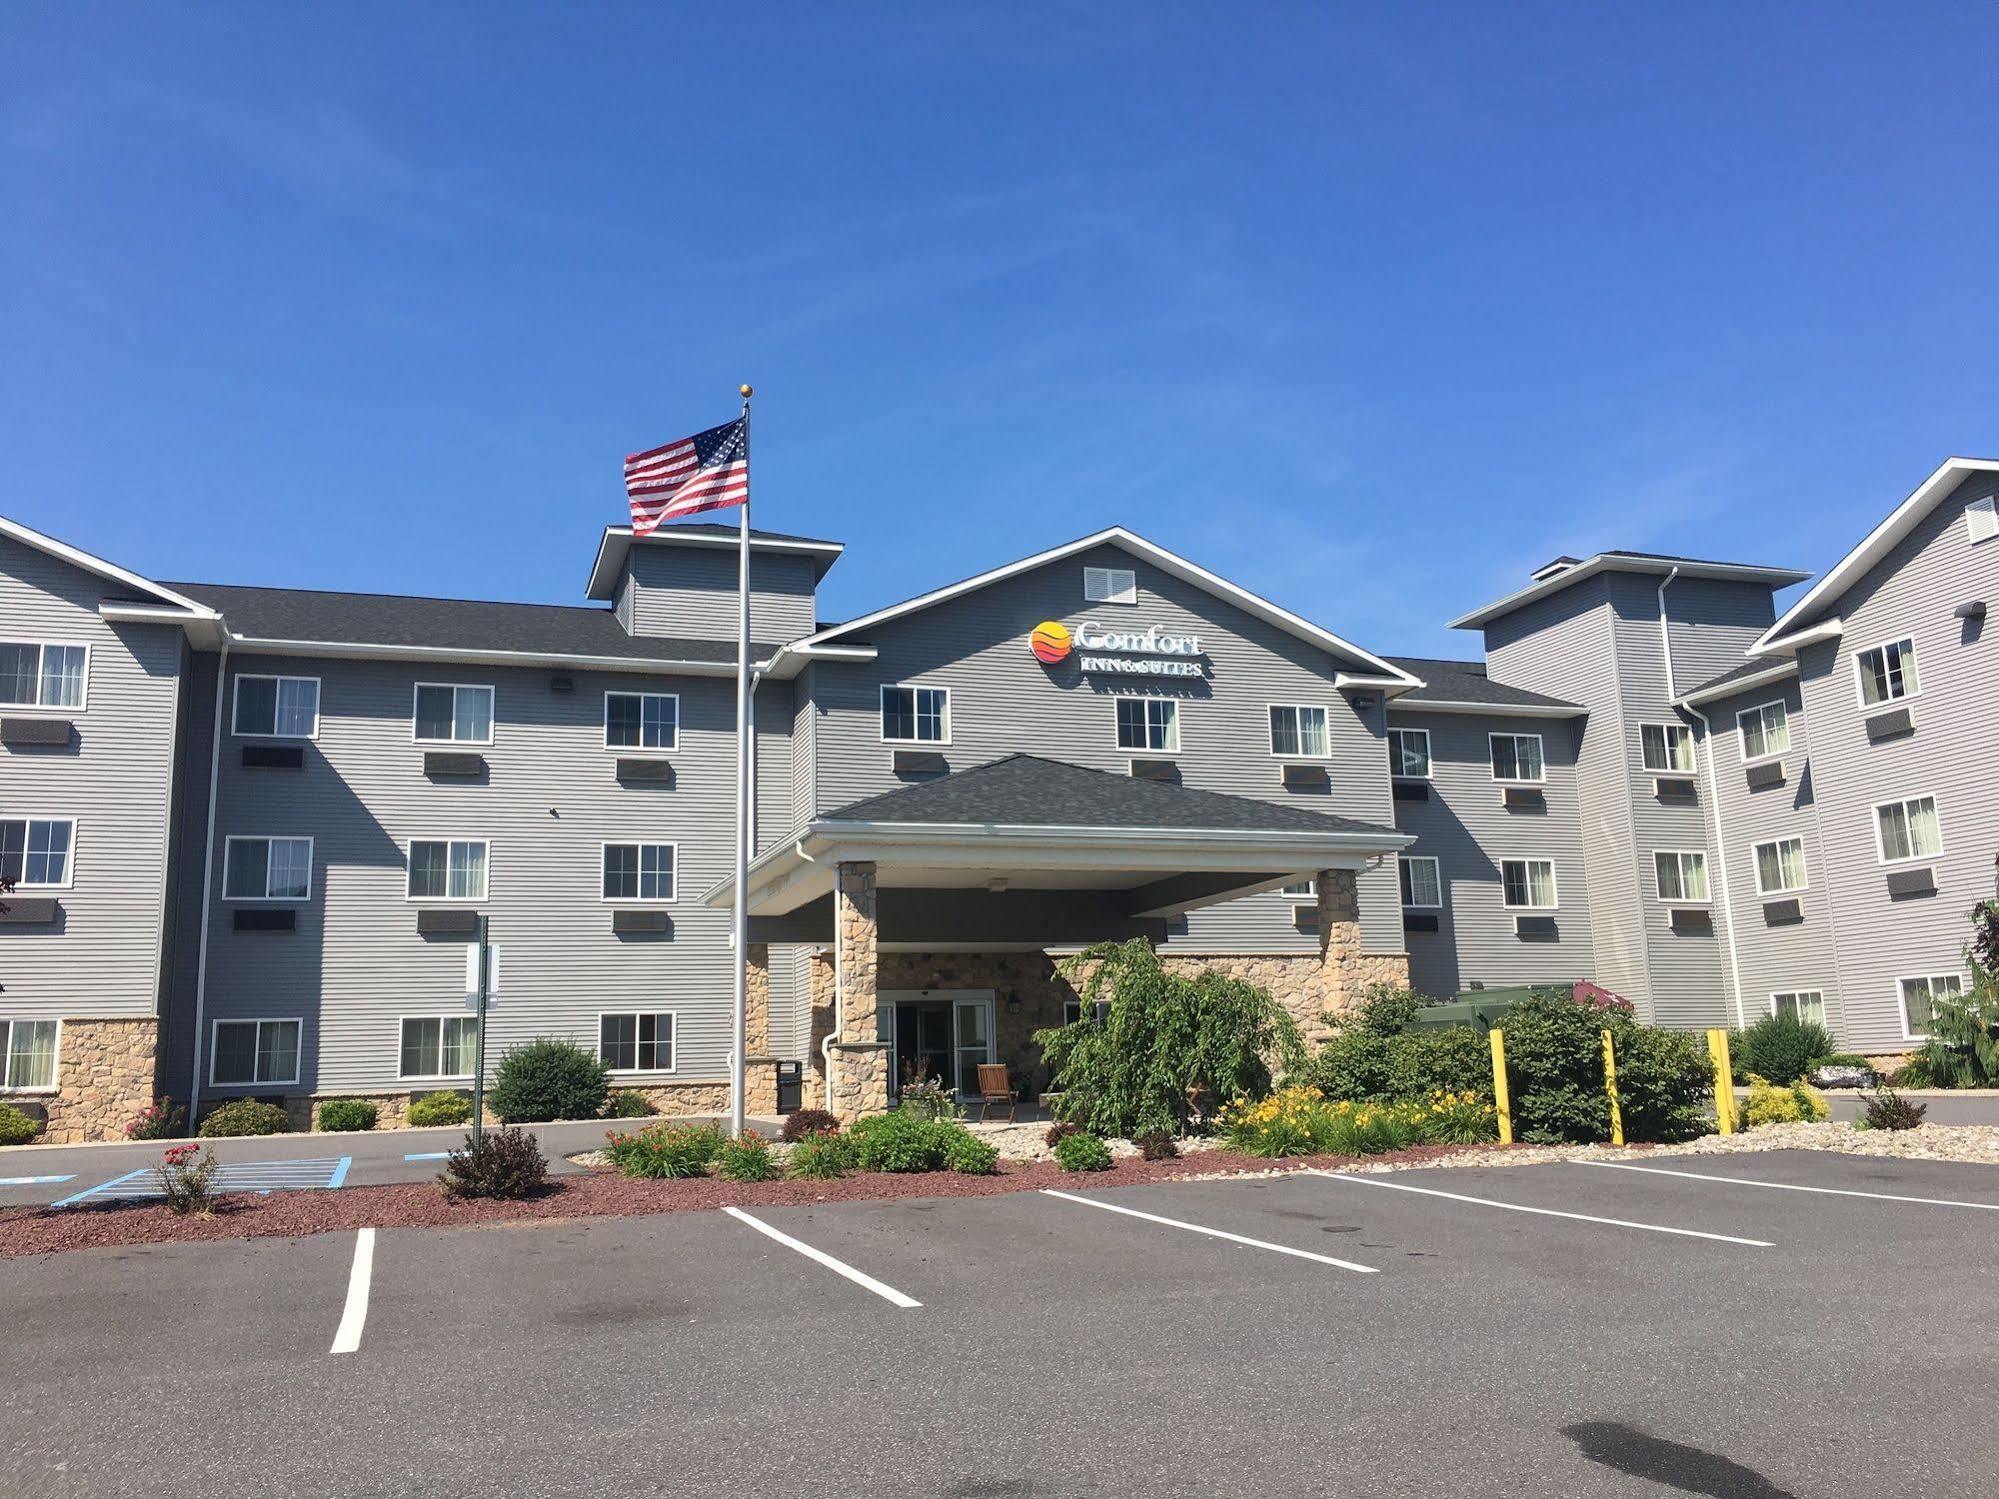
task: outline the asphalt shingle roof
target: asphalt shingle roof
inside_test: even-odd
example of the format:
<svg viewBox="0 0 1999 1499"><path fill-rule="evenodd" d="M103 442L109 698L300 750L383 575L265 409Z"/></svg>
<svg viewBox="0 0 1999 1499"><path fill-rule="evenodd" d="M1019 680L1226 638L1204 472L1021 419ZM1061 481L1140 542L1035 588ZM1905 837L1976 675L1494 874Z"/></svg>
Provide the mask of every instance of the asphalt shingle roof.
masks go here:
<svg viewBox="0 0 1999 1499"><path fill-rule="evenodd" d="M1024 754L1017 754L853 803L825 816L828 821L1147 829L1242 832L1365 833L1396 837L1394 828L1237 795L1203 791Z"/></svg>
<svg viewBox="0 0 1999 1499"><path fill-rule="evenodd" d="M1419 658L1389 657L1391 664L1424 680L1425 686L1391 699L1391 707L1398 703L1423 701L1582 710L1578 704L1489 680L1483 662Z"/></svg>
<svg viewBox="0 0 1999 1499"><path fill-rule="evenodd" d="M1776 661L1762 659L1746 661L1712 679L1686 690L1684 695L1704 694L1737 679L1744 679L1769 673L1774 669L1784 667L1795 669L1795 661Z"/></svg>

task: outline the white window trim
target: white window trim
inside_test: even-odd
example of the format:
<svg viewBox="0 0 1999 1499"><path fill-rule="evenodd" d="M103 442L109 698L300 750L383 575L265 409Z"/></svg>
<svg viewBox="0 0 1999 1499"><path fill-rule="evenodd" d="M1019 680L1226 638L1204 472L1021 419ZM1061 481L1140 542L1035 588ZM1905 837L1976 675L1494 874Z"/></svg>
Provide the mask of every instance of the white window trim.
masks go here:
<svg viewBox="0 0 1999 1499"><path fill-rule="evenodd" d="M608 689L603 694L603 747L606 751L628 757L665 754L677 752L680 729L680 695L676 693L665 693ZM674 728L673 743L662 746L632 745L616 746L609 741L609 701L614 697L627 697L669 699L674 703ZM641 724L643 724L643 702L641 708Z"/></svg>
<svg viewBox="0 0 1999 1499"><path fill-rule="evenodd" d="M1872 812L1873 831L1877 852L1877 863L1881 866L1909 865L1939 859L1945 854L1945 847L1942 829L1941 801L1930 793L1916 793L1905 797L1895 798L1875 805ZM1915 853L1899 858L1891 859L1886 854L1879 811L1892 807L1906 808L1910 803L1929 799L1935 807L1938 845L1935 851L1930 853Z"/></svg>
<svg viewBox="0 0 1999 1499"><path fill-rule="evenodd" d="M304 1024L302 1016L279 1016L232 1017L218 1017L212 1021L208 1056L210 1064L208 1086L212 1088L236 1088L255 1089L298 1085L300 1077L304 1047ZM291 1023L298 1025L298 1043L294 1058L294 1065L291 1077L229 1082L217 1081L215 1067L218 1053L217 1038L222 1025L253 1024L259 1028L258 1039L260 1043L262 1025ZM255 1055L261 1047L253 1045L253 1072Z"/></svg>
<svg viewBox="0 0 1999 1499"><path fill-rule="evenodd" d="M1433 867L1433 881L1438 893L1438 900L1428 903L1403 901L1403 910L1441 910L1443 906L1440 862L1438 856L1408 855L1398 856L1398 886L1400 881L1400 864L1427 863Z"/></svg>
<svg viewBox="0 0 1999 1499"><path fill-rule="evenodd" d="M405 860L405 904L425 904L441 902L463 905L485 904L491 897L492 855L492 839L483 836L437 834L414 834L405 839L403 845ZM416 842L441 842L447 845L447 889L449 874L449 845L458 842L483 844L486 850L485 865L485 889L481 895L473 897L443 895L421 896L409 893L413 872L413 847ZM599 876L601 886L601 866Z"/></svg>
<svg viewBox="0 0 1999 1499"><path fill-rule="evenodd" d="M1696 774L1697 768L1691 727L1682 723L1667 721L1648 721L1640 723L1640 755L1641 769L1649 774L1664 776L1688 776ZM1644 763L1644 731L1649 728L1656 728L1666 731L1669 749L1672 734L1677 733L1684 737L1688 750L1689 765L1685 768L1671 766L1655 767Z"/></svg>
<svg viewBox="0 0 1999 1499"><path fill-rule="evenodd" d="M416 681L412 689L411 735L412 743L431 745L466 745L489 746L494 743L498 724L496 688L490 684L438 681ZM455 722L455 693L461 690L486 692L489 698L488 733L483 739L434 738L422 737L418 734L418 704L420 692L425 688L445 688L453 691L453 717Z"/></svg>
<svg viewBox="0 0 1999 1499"><path fill-rule="evenodd" d="M1498 860L1503 909L1516 912L1543 912L1559 909L1559 896L1558 873L1554 860L1540 857L1508 857ZM1549 869L1552 900L1548 905L1519 905L1506 900L1504 865L1517 862L1530 865L1536 863L1546 864Z"/></svg>
<svg viewBox="0 0 1999 1499"><path fill-rule="evenodd" d="M1809 876L1809 864L1805 856L1804 841L1801 836L1785 836L1752 844L1752 866L1758 897L1785 896L1806 892L1810 889ZM1766 888L1762 882L1760 859L1758 855L1763 846L1780 846L1786 843L1798 843L1800 863L1805 866L1805 880L1795 887Z"/></svg>
<svg viewBox="0 0 1999 1499"><path fill-rule="evenodd" d="M84 652L81 701L74 705L14 704L0 705L0 710L11 716L66 716L84 713L88 708L94 649L88 641L0 635L0 644L35 646L38 650L36 674L37 695L40 691L42 654L48 647L81 648Z"/></svg>
<svg viewBox="0 0 1999 1499"><path fill-rule="evenodd" d="M1780 759L1790 753L1789 734L1791 711L1787 701L1779 698L1752 705L1737 712L1738 756L1745 766ZM1780 707L1784 711L1787 744L1783 750L1767 751L1757 757L1748 754L1744 720L1751 716L1760 716L1770 706Z"/></svg>
<svg viewBox="0 0 1999 1499"><path fill-rule="evenodd" d="M671 840L647 839L609 839L600 843L600 857L598 869L599 904L655 906L677 904L681 868L678 842ZM604 859L609 848L614 846L638 848L649 847L665 847L672 850L672 878L673 894L665 897L647 897L643 896L615 897L603 894ZM668 1013L663 1011L648 1011L645 1013ZM609 1013L631 1013L627 1012L604 1012Z"/></svg>
<svg viewBox="0 0 1999 1499"><path fill-rule="evenodd" d="M273 739L291 741L316 741L319 736L322 713L323 683L322 678L283 674L257 673L238 673L233 679L231 693L230 738ZM314 683L315 701L312 733L301 735L269 731L243 730L238 727L240 712L240 687L245 680L281 683L288 681ZM276 710L274 702L274 726Z"/></svg>
<svg viewBox="0 0 1999 1499"><path fill-rule="evenodd" d="M26 846L24 840L23 861L23 877L16 886L17 893L24 894L36 891L71 890L74 886L80 826L79 819L73 816L0 810L0 823L19 820L29 824L37 821L66 823L69 827L68 852L64 862L64 880L59 883L30 882L26 878Z"/></svg>
<svg viewBox="0 0 1999 1499"><path fill-rule="evenodd" d="M1434 762L1430 730L1418 728L1407 728L1397 725L1389 725L1384 735L1420 736L1424 743L1424 762L1427 768L1422 774L1411 774L1397 768L1398 761L1391 747L1391 780L1431 781Z"/></svg>
<svg viewBox="0 0 1999 1499"><path fill-rule="evenodd" d="M1112 694L1110 698L1111 705L1113 745L1120 753L1143 756L1178 756L1181 752L1181 736L1178 712L1180 701L1176 698ZM1170 744L1163 748L1136 747L1124 745L1118 741L1117 713L1119 704L1129 702L1148 704L1159 703L1172 707Z"/></svg>
<svg viewBox="0 0 1999 1499"><path fill-rule="evenodd" d="M1062 1001L1063 1026L1080 1023L1083 1017L1082 1010L1084 1002L1079 999ZM1111 1009L1111 1001L1098 1000L1091 1002L1093 1011L1092 1016L1093 1023L1102 1024L1107 1020ZM1075 1019L1069 1019L1071 1009L1075 1011Z"/></svg>
<svg viewBox="0 0 1999 1499"><path fill-rule="evenodd" d="M1904 634L1855 650L1852 657L1856 704L1863 717L1891 711L1898 705L1912 701L1922 696L1922 653L1917 651L1913 634ZM1906 644L1918 658L1917 683L1916 688L1874 703L1867 702L1864 692L1866 673L1861 665L1862 657L1872 651L1880 651L1884 653L1889 646Z"/></svg>
<svg viewBox="0 0 1999 1499"><path fill-rule="evenodd" d="M1706 863L1706 849L1665 848L1652 850L1655 895L1662 903L1675 906L1711 904L1713 884ZM1691 856L1698 857L1701 862L1704 879L1708 880L1710 895L1703 897L1694 897L1689 895L1667 896L1660 887L1658 861L1661 855L1670 856L1682 862L1678 864L1683 885L1685 881L1685 860Z"/></svg>
<svg viewBox="0 0 1999 1499"><path fill-rule="evenodd" d="M1546 783L1546 767L1545 744L1540 733L1488 732L1488 766L1493 783L1504 785L1541 785ZM1532 739L1537 745L1537 758L1542 773L1535 777L1503 777L1498 774L1494 765L1493 746L1501 738L1512 740ZM1518 754L1516 749L1515 756L1517 764Z"/></svg>
<svg viewBox="0 0 1999 1499"><path fill-rule="evenodd" d="M455 1019L477 1021L476 1016L466 1011L457 1012L423 1012L397 1016L395 1043L398 1070L395 1075L398 1081L439 1082L453 1082L470 1081L473 1075L471 1071L459 1073L405 1073L401 1071L403 1050L401 1036L404 1025L410 1021L438 1021L440 1025L440 1066L442 1059L442 1022Z"/></svg>
<svg viewBox="0 0 1999 1499"><path fill-rule="evenodd" d="M1967 975L1960 971L1945 970L1940 972L1900 975L1893 979L1897 1008L1902 1020L1902 1039L1906 1042L1925 1042L1931 1039L1928 1034L1915 1032L1910 1024L1903 985L1910 981L1919 979L1930 983L1932 1002L1937 980L1947 978L1955 979L1958 983L1960 996L1971 988L1967 980Z"/></svg>
<svg viewBox="0 0 1999 1499"><path fill-rule="evenodd" d="M1999 539L1999 497L1987 496L1968 503L1965 511L1968 541L1973 546ZM1982 536L1977 534L1977 526L1973 518L1977 515L1989 516L1992 529Z"/></svg>
<svg viewBox="0 0 1999 1499"><path fill-rule="evenodd" d="M269 834L265 835L230 835L225 838L225 853L221 900L231 904L295 904L312 900L316 851L313 837L305 835ZM266 863L266 894L261 896L232 896L228 894L230 861L234 845L240 842L264 842L268 844L277 841L304 841L308 848L306 893L302 896L275 896L268 893L270 881L268 855Z"/></svg>
<svg viewBox="0 0 1999 1499"><path fill-rule="evenodd" d="M649 1009L621 1010L601 1011L597 1014L593 1051L598 1060L613 1076L631 1078L667 1076L677 1073L679 1069L681 1030L678 1011L674 1009ZM671 1016L673 1038L671 1043L672 1065L666 1068L611 1068L604 1060L602 1050L602 1020L611 1016L638 1016L647 1014Z"/></svg>
<svg viewBox="0 0 1999 1499"><path fill-rule="evenodd" d="M953 738L953 710L951 689L947 686L939 686L918 682L881 683L879 690L877 724L881 743L893 745L918 746L951 745ZM886 704L886 693L891 690L923 690L940 692L944 695L943 734L940 739L892 738L885 732ZM912 710L912 720L917 716Z"/></svg>
<svg viewBox="0 0 1999 1499"><path fill-rule="evenodd" d="M58 1093L62 1082L61 1064L64 1023L61 1017L9 1016L5 1018L5 1024L39 1024L52 1017L57 1030L52 1065L52 1081L47 1087L5 1086L5 1075L9 1059L6 1052L0 1050L0 1090L7 1096L50 1096ZM11 1049L11 1032L6 1040Z"/></svg>
<svg viewBox="0 0 1999 1499"><path fill-rule="evenodd" d="M1777 1014L1776 1001L1782 996L1787 994L1796 997L1814 995L1818 997L1821 1014L1825 1014L1824 992L1822 988L1806 988L1783 991L1771 991L1768 996L1768 1013L1773 1016Z"/></svg>
<svg viewBox="0 0 1999 1499"><path fill-rule="evenodd" d="M1136 572L1135 568L1115 568L1087 565L1084 568L1083 598L1086 603L1115 605L1134 607L1138 604ZM1109 580L1121 575L1130 580L1128 588L1100 598L1092 598L1089 591L1089 575L1093 573L1102 574Z"/></svg>
<svg viewBox="0 0 1999 1499"><path fill-rule="evenodd" d="M1270 757L1283 761L1318 763L1329 763L1333 760L1332 715L1327 704L1288 702L1270 702L1266 704L1266 725ZM1275 749L1275 726L1270 717L1271 709L1286 708L1301 714L1306 711L1316 711L1324 715L1326 734L1326 753L1322 755L1299 753L1282 753ZM1299 736L1302 744L1304 737L1301 718Z"/></svg>

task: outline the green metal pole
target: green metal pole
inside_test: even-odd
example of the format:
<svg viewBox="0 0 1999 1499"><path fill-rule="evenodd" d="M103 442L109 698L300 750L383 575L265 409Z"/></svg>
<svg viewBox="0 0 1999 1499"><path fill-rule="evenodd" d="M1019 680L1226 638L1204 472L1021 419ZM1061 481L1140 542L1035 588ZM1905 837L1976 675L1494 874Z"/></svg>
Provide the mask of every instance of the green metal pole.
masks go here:
<svg viewBox="0 0 1999 1499"><path fill-rule="evenodd" d="M478 917L476 968L477 976L475 1022L475 1075L471 1125L471 1140L476 1147L483 1138L483 1118L486 1071L486 1022L490 957L488 916L482 912Z"/></svg>

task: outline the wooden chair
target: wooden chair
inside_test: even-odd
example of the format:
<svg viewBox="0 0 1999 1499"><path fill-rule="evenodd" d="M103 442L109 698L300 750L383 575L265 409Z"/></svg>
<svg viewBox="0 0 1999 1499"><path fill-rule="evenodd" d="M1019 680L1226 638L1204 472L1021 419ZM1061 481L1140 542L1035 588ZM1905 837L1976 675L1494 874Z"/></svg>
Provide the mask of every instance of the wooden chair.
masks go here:
<svg viewBox="0 0 1999 1499"><path fill-rule="evenodd" d="M986 1121L993 1106L1004 1106L1007 1111L1007 1122L1015 1122L1017 1107L1015 1093L1011 1086L1007 1066L1003 1064L978 1064L976 1069L978 1086L981 1097L981 1122Z"/></svg>

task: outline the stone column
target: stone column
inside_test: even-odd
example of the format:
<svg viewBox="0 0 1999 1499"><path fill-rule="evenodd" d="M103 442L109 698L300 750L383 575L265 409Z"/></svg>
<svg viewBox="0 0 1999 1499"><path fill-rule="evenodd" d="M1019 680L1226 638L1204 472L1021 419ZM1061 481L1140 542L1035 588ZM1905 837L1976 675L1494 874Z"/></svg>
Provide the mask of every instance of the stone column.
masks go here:
<svg viewBox="0 0 1999 1499"><path fill-rule="evenodd" d="M41 1143L74 1143L123 1140L124 1126L154 1101L155 1062L159 1028L156 1018L62 1018L58 1050L55 1094L21 1095L21 1101L40 1103L47 1108L48 1122Z"/></svg>
<svg viewBox="0 0 1999 1499"><path fill-rule="evenodd" d="M1356 871L1326 869L1316 873L1318 940L1325 1012L1338 1013L1358 1002L1365 984Z"/></svg>
<svg viewBox="0 0 1999 1499"><path fill-rule="evenodd" d="M767 944L751 943L746 953L745 1109L750 1116L773 1117L777 1110L777 1062L771 1051L769 1032L770 993L769 948Z"/></svg>
<svg viewBox="0 0 1999 1499"><path fill-rule="evenodd" d="M837 865L834 905L836 960L840 1030L832 1045L831 1111L845 1122L886 1108L888 1099L887 1045L877 1034L878 950L876 866L871 862L848 862Z"/></svg>

